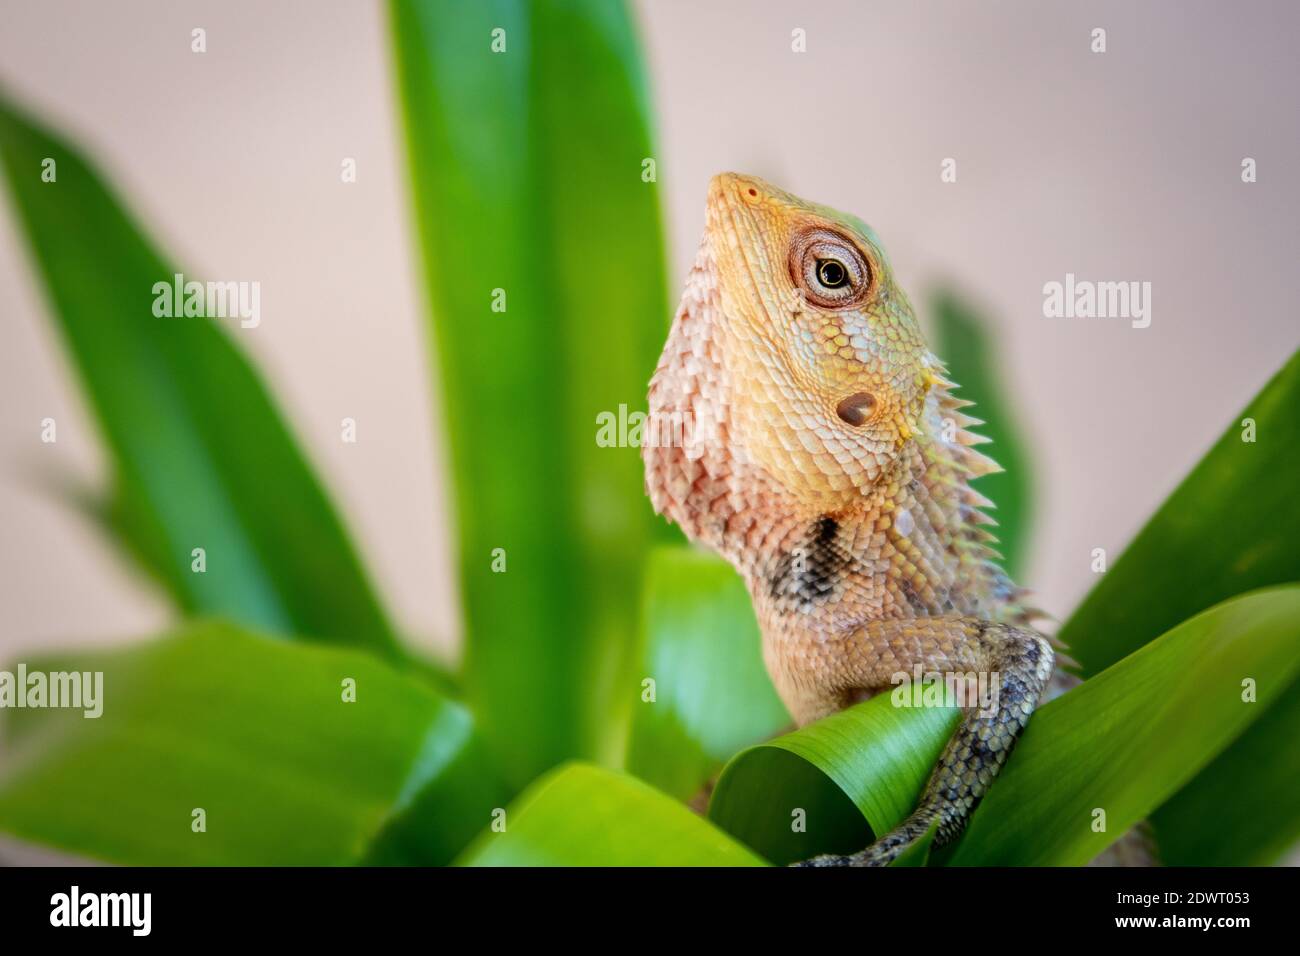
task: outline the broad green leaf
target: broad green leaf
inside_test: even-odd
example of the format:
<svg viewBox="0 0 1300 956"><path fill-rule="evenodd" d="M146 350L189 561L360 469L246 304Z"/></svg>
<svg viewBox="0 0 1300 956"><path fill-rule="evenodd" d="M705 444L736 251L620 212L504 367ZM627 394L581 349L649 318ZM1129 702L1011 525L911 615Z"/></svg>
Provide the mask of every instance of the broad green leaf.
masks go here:
<svg viewBox="0 0 1300 956"><path fill-rule="evenodd" d="M1284 691L1269 690L1275 702L1239 739L1152 816L1161 862L1167 865L1234 866L1274 865L1300 842L1300 696L1300 684L1294 683ZM1273 684L1269 674L1259 674L1260 684Z"/></svg>
<svg viewBox="0 0 1300 956"><path fill-rule="evenodd" d="M873 840L873 834L884 834L910 813L944 746L961 717L958 708L939 706L898 707L890 694L883 694L784 736L741 752L726 765L712 796L708 815L717 825L772 862L786 864L824 853L846 854L861 850Z"/></svg>
<svg viewBox="0 0 1300 956"><path fill-rule="evenodd" d="M216 613L261 629L368 648L395 659L401 652L336 514L258 376L232 342L231 335L256 336L257 329L240 329L239 319L161 318L153 314L155 282L169 283L179 270L162 256L90 165L72 148L0 98L0 152L20 230L25 233L46 288L52 310L112 456L119 494L112 507L114 525L127 530L129 546L154 572L184 611ZM206 571L192 572L192 552L204 548ZM53 159L56 180L42 181L43 161Z"/></svg>
<svg viewBox="0 0 1300 956"><path fill-rule="evenodd" d="M653 534L639 456L627 433L627 413L641 408L668 316L657 186L642 179L643 161L656 159L650 143L646 90L632 25L623 4L607 0L461 3L450 0L395 0L390 6L397 83L403 108L417 230L420 240L451 455L462 595L467 621L465 676L468 695L491 746L517 785L571 755L595 755L626 732L611 719L612 695L624 691L636 623L629 596L638 593L642 556ZM598 442L602 414L616 420Z"/></svg>
<svg viewBox="0 0 1300 956"><path fill-rule="evenodd" d="M761 640L747 591L734 570L719 558L686 547L662 547L652 552L647 564L638 670L629 694L637 695L626 762L629 771L681 800L691 798L738 749L776 734L791 722L770 681L762 659ZM647 681L653 681L653 700L648 700Z"/></svg>
<svg viewBox="0 0 1300 956"><path fill-rule="evenodd" d="M0 762L0 831L24 840L126 865L326 865L364 862L447 863L482 828L505 795L487 766L466 711L365 653L267 640L224 623L200 622L146 645L61 658L26 661L27 671L102 671L102 716L86 719L80 710L5 710L5 759ZM195 808L205 811L206 832L193 831ZM355 681L355 701L344 700L346 680Z"/></svg>
<svg viewBox="0 0 1300 956"><path fill-rule="evenodd" d="M552 771L521 794L506 811L504 831L486 829L457 862L470 866L758 866L764 861L673 799L633 777L584 763L569 763Z"/></svg>
<svg viewBox="0 0 1300 956"><path fill-rule="evenodd" d="M1300 356L1298 352L1229 424L1224 434L1145 526L1058 633L1086 676L1096 673L1180 621L1227 597L1256 588L1300 579L1300 508L1296 505L1294 488L1300 469L1300 427L1294 410L1300 405ZM1161 855L1173 861L1216 847L1207 860L1238 865L1275 860L1289 848L1268 836L1300 831L1300 801L1266 797L1252 801L1240 793L1236 804L1243 812L1219 811L1213 829L1196 825L1193 795L1156 817ZM1228 753L1205 769L1206 777L1188 788L1190 794L1233 793L1241 786L1237 771L1263 753L1292 753L1300 725L1277 718L1250 730ZM1281 756L1258 792L1271 795L1270 783L1291 764Z"/></svg>
<svg viewBox="0 0 1300 956"><path fill-rule="evenodd" d="M1058 633L1085 677L1096 674L1186 618L1232 596L1260 587L1300 580L1300 510L1295 497L1300 464L1300 353L1296 353L1239 415L1232 419L1223 435L1126 548ZM1246 419L1253 421L1253 441L1246 441L1247 432Z"/></svg>
<svg viewBox="0 0 1300 956"><path fill-rule="evenodd" d="M1023 571L1032 529L1033 496L1031 466L1019 435L1018 419L1008 402L1004 363L998 362L997 347L988 323L951 292L942 290L932 297L931 312L935 322L935 351L947 365L950 378L960 386L959 396L977 403L968 411L987 423L973 429L991 440L985 451L1003 467L1004 471L977 479L976 488L995 503L997 549L1004 557L1003 564L1014 579Z"/></svg>
<svg viewBox="0 0 1300 956"><path fill-rule="evenodd" d="M1295 714L1286 697L1300 673L1300 584L1260 591L1232 599L1189 620L1039 710L1007 764L947 862L956 865L1080 865L1094 858L1129 828L1169 800L1256 721L1266 721L1270 707L1280 707L1287 718ZM1294 805L1295 791L1291 789L1250 799L1255 804L1270 798ZM1257 702L1243 702L1243 682L1248 677L1258 681ZM1240 788L1279 782L1267 772L1259 779L1237 779ZM1225 821L1217 814L1192 822L1196 828L1212 828ZM1294 767L1294 735L1279 758ZM1105 832L1094 832L1097 810L1105 811ZM1210 863L1216 860L1189 857L1181 862Z"/></svg>
<svg viewBox="0 0 1300 956"><path fill-rule="evenodd" d="M1092 859L1129 828L1164 804L1258 720L1260 728L1274 718L1287 727L1295 709L1287 694L1300 672L1300 585L1258 592L1229 601L1187 622L1037 712L1008 763L957 846L937 851L939 862L958 865L1079 865ZM910 812L959 716L951 708L895 708L889 695L882 695L786 736L741 752L724 770L710 804L709 819L772 862L784 863L823 853L847 853L863 847ZM1294 745L1277 758L1283 765L1254 774L1250 782L1267 790L1245 800L1245 806L1294 805ZM1206 858L1196 856L1194 838L1188 838L1181 863L1215 863L1218 841L1204 841ZM1271 848L1287 843L1293 831L1256 833L1251 846ZM1243 815L1234 809L1199 820L1199 827L1212 827ZM1242 679L1258 677L1258 702L1242 702ZM1106 832L1092 831L1096 808L1106 811ZM1216 794L1192 794L1196 807L1209 808ZM800 811L806 833L792 829L791 822Z"/></svg>

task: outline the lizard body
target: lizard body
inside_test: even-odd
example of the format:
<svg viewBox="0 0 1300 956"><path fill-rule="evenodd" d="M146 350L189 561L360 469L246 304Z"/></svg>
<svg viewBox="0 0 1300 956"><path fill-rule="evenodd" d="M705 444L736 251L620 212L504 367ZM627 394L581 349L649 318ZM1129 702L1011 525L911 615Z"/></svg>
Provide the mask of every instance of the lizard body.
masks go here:
<svg viewBox="0 0 1300 956"><path fill-rule="evenodd" d="M968 482L997 467L973 447L981 441L937 358L930 352L875 234L860 220L800 199L753 177L722 173L710 183L705 234L649 392L650 421L675 425L644 445L647 489L656 510L736 566L748 588L762 632L764 659L779 694L800 726L883 689L900 673L983 673L999 681L999 705L992 715L968 710L911 816L858 855L810 860L815 864L875 865L889 862L937 821L936 846L954 838L1002 765L1052 673L1054 655L1048 642L1027 625L1031 613L997 562L983 509L990 505Z"/></svg>

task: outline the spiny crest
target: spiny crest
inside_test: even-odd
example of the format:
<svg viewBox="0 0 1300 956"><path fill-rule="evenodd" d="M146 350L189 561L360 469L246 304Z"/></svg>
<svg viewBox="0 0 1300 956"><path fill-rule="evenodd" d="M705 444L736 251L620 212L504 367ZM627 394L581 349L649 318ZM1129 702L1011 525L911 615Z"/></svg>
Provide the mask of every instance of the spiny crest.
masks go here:
<svg viewBox="0 0 1300 956"><path fill-rule="evenodd" d="M984 568L992 579L994 595L1001 605L999 617L1008 622L1026 625L1050 617L1043 610L1028 603L1032 597L1031 592L1014 584L1001 565L1003 557L994 547L999 541L986 527L996 527L997 521L985 510L997 508L994 502L971 486L973 479L1003 470L993 459L976 450L974 446L989 443L991 439L972 430L985 422L964 412L976 403L952 394L961 386L945 377L948 369L934 358L934 369L931 373L932 395L937 411L937 426L944 430L930 443L936 460L937 479L948 487L959 503L962 525L957 543L963 562Z"/></svg>
<svg viewBox="0 0 1300 956"><path fill-rule="evenodd" d="M958 385L946 377L948 371L937 358L931 357L929 401L933 403L928 425L933 432L927 445L931 480L944 488L950 499L956 502L960 519L954 542L962 564L975 575L986 579L993 599L1007 617L1019 619L1023 612L1016 588L1001 566L1002 556L995 548L998 540L990 529L998 524L986 509L994 509L996 504L970 484L975 478L1003 470L994 460L975 448L991 440L973 430L984 422L964 411L975 403L955 396Z"/></svg>

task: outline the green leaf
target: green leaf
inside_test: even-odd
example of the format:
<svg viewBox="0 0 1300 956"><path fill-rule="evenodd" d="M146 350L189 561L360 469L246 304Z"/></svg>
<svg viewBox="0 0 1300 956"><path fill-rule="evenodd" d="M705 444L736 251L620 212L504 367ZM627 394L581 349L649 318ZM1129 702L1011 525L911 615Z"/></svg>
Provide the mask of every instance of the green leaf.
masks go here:
<svg viewBox="0 0 1300 956"><path fill-rule="evenodd" d="M825 853L844 854L859 851L910 814L942 750L960 718L959 708L939 706L895 707L892 694L883 694L786 735L743 751L727 764L712 795L708 815L715 823L773 863L786 864Z"/></svg>
<svg viewBox="0 0 1300 956"><path fill-rule="evenodd" d="M26 663L28 671L102 671L102 716L86 719L80 710L6 710L6 757L0 783L0 830L22 839L114 863L130 865L326 865L365 862L447 863L480 830L506 795L489 770L466 711L365 653L266 640L224 623L199 622L164 639L124 649ZM196 807L206 814L206 833L191 830ZM355 702L344 701L344 679L355 680Z"/></svg>
<svg viewBox="0 0 1300 956"><path fill-rule="evenodd" d="M927 866L934 841L937 835L940 820L936 819L922 836L909 846L904 849L890 865L896 867L918 868Z"/></svg>
<svg viewBox="0 0 1300 956"><path fill-rule="evenodd" d="M416 222L420 238L452 463L462 596L467 620L465 679L469 699L497 756L519 785L568 756L601 754L624 739L611 695L624 689L637 622L628 597L639 588L641 562L653 532L638 450L625 440L605 448L596 439L600 417L641 408L668 317L657 185L642 181L643 160L652 158L645 84L633 31L625 6L607 0L461 3L447 0L390 3L397 81L403 107Z"/></svg>
<svg viewBox="0 0 1300 956"><path fill-rule="evenodd" d="M1173 866L1262 866L1275 864L1300 842L1300 747L1295 744L1300 733L1300 684L1295 683L1280 693L1270 686L1273 703L1248 731L1152 816L1161 863ZM1259 674L1261 683L1274 684L1269 675Z"/></svg>
<svg viewBox="0 0 1300 956"><path fill-rule="evenodd" d="M764 862L706 821L667 796L633 777L580 762L559 767L528 788L506 811L504 832L485 830L458 861L461 865L478 866L758 866Z"/></svg>
<svg viewBox="0 0 1300 956"><path fill-rule="evenodd" d="M1216 444L1183 481L1100 580L1058 633L1085 677L1096 674L1186 618L1236 594L1265 586L1300 580L1300 508L1296 504L1296 478L1300 470L1300 353L1296 353L1233 421ZM1243 419L1254 420L1254 442L1243 441Z"/></svg>
<svg viewBox="0 0 1300 956"><path fill-rule="evenodd" d="M18 217L44 280L52 309L111 453L120 493L111 508L115 525L129 531L128 545L157 575L184 611L220 614L261 629L368 648L395 658L399 648L336 514L263 385L220 323L239 328L238 319L160 318L153 315L154 286L180 271L160 255L93 169L72 148L25 117L0 96L0 153ZM192 549L206 551L206 572L191 572ZM56 181L42 182L44 159L55 160Z"/></svg>
<svg viewBox="0 0 1300 956"><path fill-rule="evenodd" d="M1246 590L1300 579L1300 508L1296 508L1294 485L1300 470L1300 428L1294 411L1300 404L1300 356L1297 352L1227 428L1224 434L1145 526L1058 633L1086 676L1098 672L1167 628L1221 600ZM1277 797L1275 787L1295 765L1284 755L1293 752L1300 721L1287 722L1280 716L1252 729L1204 773L1205 777L1187 788L1189 795L1155 817L1161 857L1173 862L1193 858L1229 865L1276 861L1294 842L1300 823L1300 803ZM1268 752L1277 755L1269 763L1258 788L1241 788L1239 770ZM1234 792L1233 808L1207 806L1203 800ZM1197 807L1215 821L1213 828L1197 823ZM1254 441L1244 441L1247 418L1253 423Z"/></svg>
<svg viewBox="0 0 1300 956"><path fill-rule="evenodd" d="M975 487L995 503L996 534L1006 570L1015 579L1024 568L1032 526L1033 493L1031 467L1020 437L1019 427L1003 386L1005 371L997 356L997 344L986 321L951 292L941 290L932 297L931 312L935 320L935 351L945 362L951 379L961 386L958 396L976 402L970 413L986 421L974 430L991 440L986 452L1003 467L1004 471L977 479Z"/></svg>
<svg viewBox="0 0 1300 956"><path fill-rule="evenodd" d="M1284 707L1291 717L1287 696L1300 671L1300 586L1287 586L1241 596L1194 617L1039 710L947 863L958 865L1080 865L1094 858L1129 828L1162 805L1272 707ZM1242 681L1249 676L1258 679L1258 702L1244 703ZM1193 822L1196 828L1215 827L1223 818L1214 815ZM1105 811L1105 832L1093 832L1097 809ZM1294 789L1269 795L1294 806ZM1267 774L1262 781L1249 778L1248 788L1271 781ZM1294 758L1285 754L1279 757L1294 766Z"/></svg>
<svg viewBox="0 0 1300 956"><path fill-rule="evenodd" d="M774 735L791 722L769 679L762 659L761 640L746 588L733 569L719 558L686 547L663 547L652 552L647 565L643 607L642 645L632 695L643 694L643 680L654 680L654 701L639 698L633 714L626 769L672 795L684 800L697 793L722 764L741 748Z"/></svg>
<svg viewBox="0 0 1300 956"><path fill-rule="evenodd" d="M956 865L1078 865L1090 861L1130 827L1164 804L1245 731L1274 721L1294 728L1291 686L1300 674L1300 585L1258 592L1227 602L1187 622L1037 712L1003 772L975 814L962 841L937 852L938 861ZM960 715L954 708L897 708L887 694L737 755L722 772L709 807L709 819L769 860L784 864L823 853L848 853L862 848L910 813ZM1277 802L1295 808L1293 745L1275 759L1284 766L1249 775L1261 792L1244 800L1247 807ZM1251 845L1269 849L1287 845L1292 831L1258 833ZM1228 804L1242 798L1223 792L1192 794L1193 806L1209 809L1216 798ZM1206 858L1196 857L1193 837L1181 862L1212 863L1220 841L1209 840ZM1243 815L1234 808L1193 822L1204 829ZM1241 680L1259 676L1258 703L1243 703ZM1097 807L1106 811L1106 832L1091 830ZM807 832L797 832L790 824L799 810Z"/></svg>

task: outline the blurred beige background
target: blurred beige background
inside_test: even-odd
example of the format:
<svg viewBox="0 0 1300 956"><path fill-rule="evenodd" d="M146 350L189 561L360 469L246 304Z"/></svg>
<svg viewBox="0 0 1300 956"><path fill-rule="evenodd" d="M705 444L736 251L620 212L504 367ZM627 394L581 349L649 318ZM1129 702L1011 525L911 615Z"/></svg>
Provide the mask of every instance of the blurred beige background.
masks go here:
<svg viewBox="0 0 1300 956"><path fill-rule="evenodd" d="M1300 205L1295 4L1152 2L1140 4L943 3L657 2L637 5L659 118L659 173L671 239L672 298L697 244L708 175L724 168L759 173L798 193L860 214L879 231L914 302L934 280L952 279L999 323L1008 380L1037 460L1039 520L1029 575L1047 610L1064 616L1091 584L1090 549L1104 546L1113 557L1251 395L1298 344L1293 286ZM0 1L0 82L88 149L183 267L205 275L261 281L263 324L239 337L266 375L345 513L380 588L403 625L427 643L453 647L459 635L434 392L430 384L381 5L374 2ZM169 611L84 521L52 494L51 474L102 475L100 446L58 343L5 196L0 201L0 528L0 657L24 647L125 639L164 627ZM1087 279L1152 282L1153 324L1042 318L1042 286L1070 272ZM339 419L357 418L360 443L339 442ZM358 184L339 184L340 161L357 158ZM39 422L57 418L59 443L40 444ZM1108 53L1089 52L1091 28L1107 29ZM190 29L207 29L208 53L190 53ZM1240 161L1257 159L1259 182L1240 182ZM957 159L958 183L940 183L940 162ZM807 53L790 51L792 29L806 30Z"/></svg>

